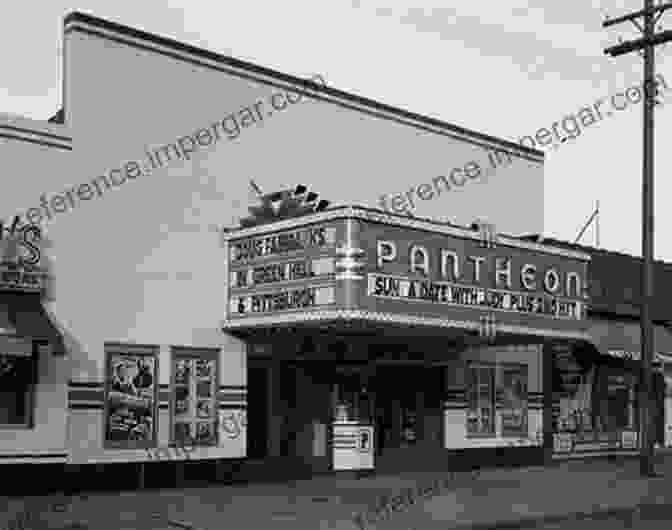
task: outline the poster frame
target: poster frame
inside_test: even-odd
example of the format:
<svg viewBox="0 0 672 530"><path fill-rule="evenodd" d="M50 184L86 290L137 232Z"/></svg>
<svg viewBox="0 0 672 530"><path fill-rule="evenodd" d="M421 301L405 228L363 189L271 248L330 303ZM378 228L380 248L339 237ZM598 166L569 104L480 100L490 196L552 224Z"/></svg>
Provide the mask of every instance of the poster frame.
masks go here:
<svg viewBox="0 0 672 530"><path fill-rule="evenodd" d="M118 343L105 343L105 372L102 432L104 449L145 449L156 448L158 444L159 388L159 345L145 345ZM108 440L108 423L110 411L109 400L113 357L122 355L152 359L154 366L154 379L152 417L153 417L151 439L146 441L138 440Z"/></svg>
<svg viewBox="0 0 672 530"><path fill-rule="evenodd" d="M212 441L205 443L199 443L196 437L192 438L190 445L201 447L218 447L220 443L219 431L220 427L220 386L221 366L220 349L215 347L199 347L177 346L174 345L170 347L170 382L169 391L170 395L169 400L169 434L168 438L170 447L179 447L174 435L175 415L174 416L175 405L175 392L176 380L175 363L177 359L199 359L213 361L215 366L215 372L214 405L215 409L214 420L214 437Z"/></svg>

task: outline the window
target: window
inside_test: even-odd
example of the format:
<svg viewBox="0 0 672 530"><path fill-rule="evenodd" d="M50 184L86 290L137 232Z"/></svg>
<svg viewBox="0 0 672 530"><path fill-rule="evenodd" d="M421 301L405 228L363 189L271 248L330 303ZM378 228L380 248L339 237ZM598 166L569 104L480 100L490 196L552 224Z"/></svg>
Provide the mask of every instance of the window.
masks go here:
<svg viewBox="0 0 672 530"><path fill-rule="evenodd" d="M115 344L107 343L105 347L107 356L105 398L105 445L109 447L122 448L141 448L154 447L156 442L157 393L158 389L157 359L158 347Z"/></svg>
<svg viewBox="0 0 672 530"><path fill-rule="evenodd" d="M495 365L480 364L470 364L467 369L467 435L474 435L493 436L495 433Z"/></svg>
<svg viewBox="0 0 672 530"><path fill-rule="evenodd" d="M33 424L34 397L36 376L36 363L33 357L11 355L0 352L0 427L17 428L31 428Z"/></svg>
<svg viewBox="0 0 672 530"><path fill-rule="evenodd" d="M218 351L207 351L184 348L174 348L172 361L171 438L172 443L184 445L216 445L217 441L218 421L218 404L217 395L219 378L218 373Z"/></svg>
<svg viewBox="0 0 672 530"><path fill-rule="evenodd" d="M527 394L528 380L528 375L527 366L523 365L502 365L502 388L503 394L502 417L502 436L512 435L517 436L526 435L528 431L528 398Z"/></svg>

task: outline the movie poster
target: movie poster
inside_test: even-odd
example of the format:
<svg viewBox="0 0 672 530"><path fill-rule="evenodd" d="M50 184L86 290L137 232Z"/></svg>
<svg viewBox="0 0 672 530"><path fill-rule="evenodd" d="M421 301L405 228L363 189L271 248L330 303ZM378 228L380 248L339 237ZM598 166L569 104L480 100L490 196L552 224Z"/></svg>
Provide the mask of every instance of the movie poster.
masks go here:
<svg viewBox="0 0 672 530"><path fill-rule="evenodd" d="M156 398L158 382L156 377L157 361L156 357L144 354L114 353L109 355L106 388L106 414L105 441L113 445L136 447L155 446Z"/></svg>

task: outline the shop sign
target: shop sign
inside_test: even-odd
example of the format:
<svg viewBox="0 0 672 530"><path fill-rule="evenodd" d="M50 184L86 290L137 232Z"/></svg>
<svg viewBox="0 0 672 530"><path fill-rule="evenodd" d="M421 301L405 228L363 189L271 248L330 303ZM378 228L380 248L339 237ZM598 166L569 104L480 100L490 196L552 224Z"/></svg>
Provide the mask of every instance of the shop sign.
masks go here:
<svg viewBox="0 0 672 530"><path fill-rule="evenodd" d="M270 235L249 238L238 241L232 243L230 251L230 263L236 264L274 256L278 256L289 253L329 247L335 245L335 227L313 227Z"/></svg>
<svg viewBox="0 0 672 530"><path fill-rule="evenodd" d="M302 309L307 309L335 303L334 287L309 287L297 289L289 289L260 294L255 294L244 296L237 296L231 297L230 308L232 315L240 316L252 313L264 313Z"/></svg>
<svg viewBox="0 0 672 530"><path fill-rule="evenodd" d="M563 300L549 295L521 293L503 290L461 285L455 283L412 279L403 277L377 274L368 274L368 295L381 298L398 299L496 310L544 315L559 318L580 320L584 318L585 304L578 301Z"/></svg>
<svg viewBox="0 0 672 530"><path fill-rule="evenodd" d="M45 290L46 286L46 273L42 270L35 270L13 263L0 263L0 288L8 290L31 291L29 292L38 291L37 292Z"/></svg>

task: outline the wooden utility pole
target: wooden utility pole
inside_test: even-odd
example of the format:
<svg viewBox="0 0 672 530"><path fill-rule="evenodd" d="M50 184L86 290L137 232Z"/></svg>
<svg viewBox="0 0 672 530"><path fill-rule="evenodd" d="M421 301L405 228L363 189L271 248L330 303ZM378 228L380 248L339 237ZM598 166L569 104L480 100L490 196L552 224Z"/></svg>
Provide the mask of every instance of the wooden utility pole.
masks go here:
<svg viewBox="0 0 672 530"><path fill-rule="evenodd" d="M636 51L643 50L644 65L643 146L642 205L642 251L643 259L641 281L641 368L640 391L640 426L639 430L640 448L640 475L648 477L657 476L654 469L654 461L651 401L652 378L651 373L653 350L653 329L651 315L653 288L654 230L654 137L655 73L654 50L656 45L672 40L672 31L662 31L656 35L655 26L665 10L672 8L672 3L654 5L653 0L644 0L644 9L617 18L604 20L603 28L627 21L631 21L642 34L642 38L621 43L606 49L605 53L613 57Z"/></svg>

